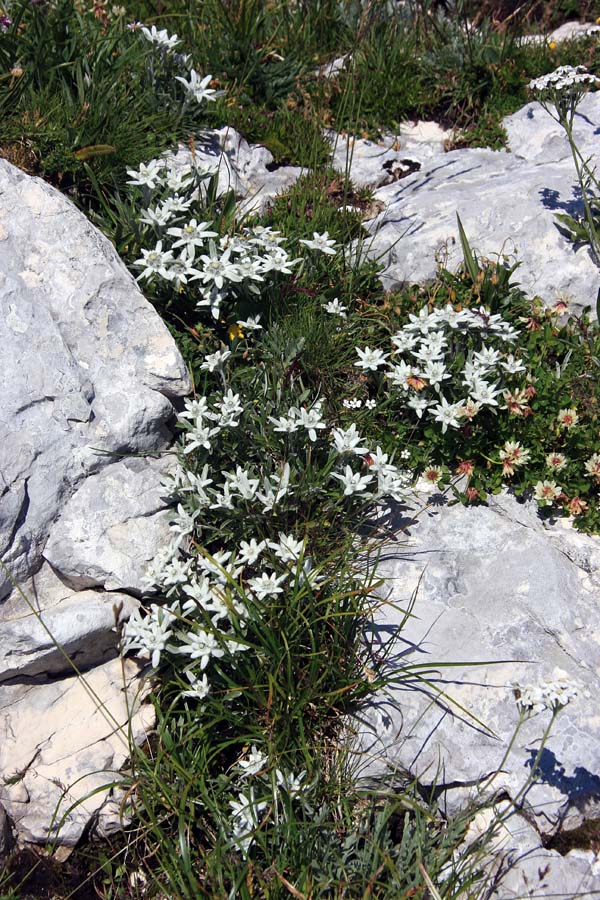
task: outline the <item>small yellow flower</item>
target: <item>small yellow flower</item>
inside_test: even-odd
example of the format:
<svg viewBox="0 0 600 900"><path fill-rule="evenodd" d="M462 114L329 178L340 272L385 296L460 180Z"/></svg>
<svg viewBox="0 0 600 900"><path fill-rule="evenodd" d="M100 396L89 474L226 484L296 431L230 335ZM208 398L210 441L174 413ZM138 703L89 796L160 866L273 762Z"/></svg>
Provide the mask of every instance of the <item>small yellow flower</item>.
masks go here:
<svg viewBox="0 0 600 900"><path fill-rule="evenodd" d="M549 44L549 49L553 50L556 49L556 42L552 41Z"/></svg>
<svg viewBox="0 0 600 900"><path fill-rule="evenodd" d="M243 338L244 334L242 329L238 323L234 323L229 326L228 333L230 341Z"/></svg>

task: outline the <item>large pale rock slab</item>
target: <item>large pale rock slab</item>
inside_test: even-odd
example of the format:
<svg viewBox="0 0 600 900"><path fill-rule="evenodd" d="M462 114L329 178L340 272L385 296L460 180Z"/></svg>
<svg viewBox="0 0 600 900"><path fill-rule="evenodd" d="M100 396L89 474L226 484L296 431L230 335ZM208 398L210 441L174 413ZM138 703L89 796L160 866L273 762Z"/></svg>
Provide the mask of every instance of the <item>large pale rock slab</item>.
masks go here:
<svg viewBox="0 0 600 900"><path fill-rule="evenodd" d="M508 137L508 147L513 155L523 160L538 162L542 165L546 162L559 162L563 161L572 166L572 152L567 138L564 132L542 106L537 102L531 102L517 112L502 121ZM598 94L588 93L583 98L578 108L575 118L575 132L579 149L585 157L594 156L598 151L598 137L597 130L600 123L600 102Z"/></svg>
<svg viewBox="0 0 600 900"><path fill-rule="evenodd" d="M193 153L183 145L172 158L175 165L188 166L193 159L195 164L205 171L218 174L218 196L233 190L238 202L238 208L243 214L262 213L274 199L294 184L303 171L300 167L275 165L272 153L262 145L251 145L234 129L227 126L207 133L194 149Z"/></svg>
<svg viewBox="0 0 600 900"><path fill-rule="evenodd" d="M433 155L418 171L375 191L375 199L384 204L384 211L365 225L372 236L366 243L369 256L382 259L382 282L387 289L434 278L439 261L454 269L462 260L456 215L460 216L471 243L479 254L493 258L504 252L522 261L514 277L528 294L552 303L559 295L572 297L574 309L594 308L600 283L600 272L587 245L575 246L560 232L554 213L577 212L581 207L574 167L557 124L536 104L531 104L508 120L509 137L514 143L515 152L472 149ZM600 94L589 95L575 126L576 138L583 148L594 146L600 126ZM538 122L544 122L538 145L534 134Z"/></svg>
<svg viewBox="0 0 600 900"><path fill-rule="evenodd" d="M387 601L376 614L374 646L378 654L393 634L399 638L385 671L396 680L379 697L358 729L361 734L356 757L365 777L388 778L408 773L426 784L436 784L450 806L462 805L470 797L506 794L525 809L541 833L550 833L560 826L576 827L583 819L600 815L600 722L596 700L600 686L600 587L597 571L589 572L577 560L596 560L598 538L543 527L534 506L519 504L511 495L501 495L482 507L424 505L427 498L420 494L403 522L395 543L385 546L377 572L384 580ZM537 714L523 724L503 764L502 759L518 724L518 712L511 683L515 681L527 686L564 676L578 686L579 697L562 710L542 751L538 771L531 785L527 783L550 712Z"/></svg>
<svg viewBox="0 0 600 900"><path fill-rule="evenodd" d="M491 896L492 900L524 900L530 898L551 897L578 900L596 900L600 887L600 860L593 851L574 850L563 856L557 852L540 847L518 857L502 877L498 886Z"/></svg>
<svg viewBox="0 0 600 900"><path fill-rule="evenodd" d="M523 900L530 897L584 898L590 900L597 895L600 884L600 864L598 855L591 850L573 850L563 855L556 851L543 846L542 837L532 824L514 809L510 802L505 801L479 810L470 822L463 844L454 853L456 863L478 844L485 854L478 864L485 876L487 888L485 895L490 900Z"/></svg>
<svg viewBox="0 0 600 900"><path fill-rule="evenodd" d="M138 601L127 594L113 592L86 590L74 591L63 583L47 564L0 607L0 629L3 637L0 646L0 682L40 675L72 674L74 665L80 671L105 662L118 654L116 629L138 606Z"/></svg>
<svg viewBox="0 0 600 900"><path fill-rule="evenodd" d="M546 35L538 34L525 35L518 38L519 42L525 44L529 43L536 44L548 43L552 42L557 43L580 40L586 37L595 26L592 22L586 23L582 23L575 21L566 22L554 29Z"/></svg>
<svg viewBox="0 0 600 900"><path fill-rule="evenodd" d="M69 496L83 479L113 462L114 454L143 453L165 447L171 437L167 425L173 414L172 399L188 392L190 384L185 365L166 327L144 297L107 239L57 190L0 160L0 339L3 349L0 385L0 558L15 580L23 581L40 567L42 551L52 524ZM0 575L0 599L12 589L11 579L2 571Z"/></svg>
<svg viewBox="0 0 600 900"><path fill-rule="evenodd" d="M17 683L0 685L0 801L15 824L21 842L43 843L55 836L61 844L74 845L92 817L97 817L101 830L108 831L119 825L118 810L108 802L112 794L112 785L120 780L119 771L129 755L128 734L140 744L153 721L152 706L142 704L137 665L129 660L114 659L81 676L74 676L42 684Z"/></svg>
<svg viewBox="0 0 600 900"><path fill-rule="evenodd" d="M332 166L338 171L348 176L355 186L373 189L396 182L415 171L419 171L426 162L444 153L444 144L451 137L452 131L442 129L436 122L419 121L412 123L402 123L396 135L388 134L376 141L328 132L327 136L332 144Z"/></svg>
<svg viewBox="0 0 600 900"><path fill-rule="evenodd" d="M64 506L61 515L51 528L49 538L43 553L45 559L74 587L81 588L100 586L110 591L123 589L140 594L144 591L144 576L148 566L160 548L168 544L171 536L169 528L169 498L161 481L171 462L165 458L153 460L132 457L113 464L85 480Z"/></svg>

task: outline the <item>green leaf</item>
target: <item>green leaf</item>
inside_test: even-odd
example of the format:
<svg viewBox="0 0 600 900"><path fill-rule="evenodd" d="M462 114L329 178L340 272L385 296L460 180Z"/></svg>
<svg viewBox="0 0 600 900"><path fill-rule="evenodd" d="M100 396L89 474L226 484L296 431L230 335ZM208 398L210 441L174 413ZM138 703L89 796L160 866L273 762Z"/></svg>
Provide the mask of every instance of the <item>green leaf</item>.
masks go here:
<svg viewBox="0 0 600 900"><path fill-rule="evenodd" d="M460 239L462 247L465 266L473 282L476 283L480 270L480 268L478 264L471 248L459 215L457 214L457 219Z"/></svg>

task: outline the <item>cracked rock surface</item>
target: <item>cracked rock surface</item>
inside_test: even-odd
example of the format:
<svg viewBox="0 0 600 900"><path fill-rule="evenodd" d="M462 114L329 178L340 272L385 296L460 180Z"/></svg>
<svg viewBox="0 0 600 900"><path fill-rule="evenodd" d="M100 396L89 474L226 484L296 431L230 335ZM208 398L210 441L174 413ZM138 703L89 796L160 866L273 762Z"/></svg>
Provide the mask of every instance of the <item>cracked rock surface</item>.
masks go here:
<svg viewBox="0 0 600 900"><path fill-rule="evenodd" d="M119 806L107 802L106 790L66 813L69 805L112 779L127 757L120 729L126 720L121 670L117 655L115 626L135 610L144 566L165 539L168 501L158 487L167 460L148 457L170 445L173 402L191 389L187 369L164 323L145 299L108 240L57 190L0 159L0 337L3 349L0 373L0 557L4 567L0 571L0 801L21 841L45 841L52 827L56 804L64 793L62 810L66 815L58 842L75 843L93 814L105 830L119 824ZM134 733L140 738L151 714L143 707L136 715ZM132 695L140 691L136 667L127 664L127 682ZM98 711L98 697L112 716L110 726ZM84 674L75 676L71 662Z"/></svg>
<svg viewBox="0 0 600 900"><path fill-rule="evenodd" d="M559 229L554 213L580 213L582 206L570 149L559 125L536 103L531 103L504 120L510 150L460 149L446 153L426 143L422 149L412 146L409 157L421 167L389 182L378 180L386 175L382 167L389 154L385 146L379 148L379 176L374 168L373 148L363 167L363 183L376 187L374 198L385 206L379 215L365 224L373 238L367 242L369 256L381 259L384 266L382 281L387 290L435 277L436 257L453 270L462 260L456 214L460 216L472 246L480 254L493 258L502 253L514 254L521 263L514 276L529 296L539 296L550 305L559 296L570 297L575 310L594 307L600 283L600 274L587 246L574 245ZM585 95L575 120L574 134L583 156L596 152L600 115L600 93ZM356 161L369 150L358 140L353 142Z"/></svg>
<svg viewBox="0 0 600 900"><path fill-rule="evenodd" d="M158 547L168 544L170 539L168 502L161 480L169 468L169 460L163 457L156 460L133 458L121 460L88 477L65 504L58 520L52 527L43 555L68 583L77 588L100 586L109 591L127 590L139 595L144 591L144 574Z"/></svg>
<svg viewBox="0 0 600 900"><path fill-rule="evenodd" d="M206 171L218 171L218 196L232 189L238 201L238 208L242 214L262 213L274 198L289 188L303 172L303 168L291 166L277 166L269 149L260 145L250 145L234 128L224 127L212 131L194 148L193 157L197 165L204 166ZM183 145L173 157L174 163L188 166L192 158L192 152Z"/></svg>
<svg viewBox="0 0 600 900"><path fill-rule="evenodd" d="M167 424L174 412L171 400L189 391L188 373L167 328L143 296L111 245L68 200L52 187L0 160L0 339L4 348L0 373L0 557L17 581L27 577L41 565L42 551L53 524L76 487L90 475L114 463L115 455L141 454L166 447L171 437ZM0 598L13 588L4 571L0 575Z"/></svg>
<svg viewBox="0 0 600 900"><path fill-rule="evenodd" d="M151 707L141 704L138 666L129 660L113 659L90 670L82 678L73 675L44 683L7 683L0 685L0 801L13 822L21 842L43 843L58 832L60 844L74 845L91 819L97 816L97 828L100 832L113 830L119 823L118 807L106 801L112 795L111 787L128 756L128 709L132 713L130 726L133 739L140 743L152 722Z"/></svg>
<svg viewBox="0 0 600 900"><path fill-rule="evenodd" d="M600 599L600 544L598 538L577 533L564 521L545 527L534 504L520 504L509 492L490 499L489 507L446 506L442 495L419 492L397 521L397 540L386 545L378 564L378 576L384 579L386 601L376 613L374 648L377 653L397 634L385 671L396 680L378 696L357 726L356 759L363 777L377 780L412 775L425 785L435 785L449 811L463 807L469 799L505 796L516 802L536 832L538 856L545 858L541 838L600 817L600 719L596 711L600 684L600 627L597 622ZM503 762L519 719L513 681L526 687L563 678L574 684L580 695L560 712L540 754L538 774L527 784L551 712L543 711L525 720ZM560 872L555 854L548 857L558 880L551 883L559 893ZM593 886L600 890L600 867L596 863ZM505 897L530 896L518 892L498 895Z"/></svg>

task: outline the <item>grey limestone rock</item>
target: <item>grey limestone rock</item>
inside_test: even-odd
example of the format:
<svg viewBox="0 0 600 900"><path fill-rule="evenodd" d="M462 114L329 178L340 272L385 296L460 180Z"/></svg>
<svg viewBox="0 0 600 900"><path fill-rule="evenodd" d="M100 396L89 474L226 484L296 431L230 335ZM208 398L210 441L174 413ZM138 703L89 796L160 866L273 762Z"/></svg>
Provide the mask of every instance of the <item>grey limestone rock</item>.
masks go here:
<svg viewBox="0 0 600 900"><path fill-rule="evenodd" d="M298 167L275 165L273 156L267 148L259 145L250 145L234 128L224 127L208 133L192 152L182 145L173 157L175 164L188 165L193 155L195 162L208 171L218 171L218 193L222 194L232 189L238 201L238 207L242 213L260 213L278 195L284 192L298 179L303 170Z"/></svg>
<svg viewBox="0 0 600 900"><path fill-rule="evenodd" d="M389 134L377 141L326 132L333 149L332 164L335 169L348 175L356 187L378 188L398 181L415 171L419 171L428 160L444 153L444 144L450 138L451 132L443 129L435 122L420 121L412 123L402 123L396 135Z"/></svg>
<svg viewBox="0 0 600 900"><path fill-rule="evenodd" d="M151 460L131 457L112 464L86 479L64 505L58 520L52 526L43 555L68 583L77 588L100 586L109 591L127 590L140 595L144 589L144 575L149 564L161 547L170 542L168 499L160 480L171 465L168 457Z"/></svg>
<svg viewBox="0 0 600 900"><path fill-rule="evenodd" d="M10 596L0 608L0 628L2 635L0 650L0 683L8 680L42 675L49 676L73 672L73 664L82 672L117 655L117 626L132 614L139 602L127 594L112 592L87 590L73 591L58 578L49 565L45 564L35 575Z"/></svg>
<svg viewBox="0 0 600 900"><path fill-rule="evenodd" d="M187 369L164 323L143 296L108 240L57 190L0 160L0 339L4 350L0 367L0 587L0 802L14 824L17 840L43 843L59 829L59 843L75 844L92 816L105 834L119 825L119 810L110 789L128 755L127 706L133 711L131 737L140 742L152 720L152 707L143 705L137 666L117 659L117 627L139 604L129 593L140 592L142 569L166 536L167 503L158 484L168 461L147 456L169 447L175 401L191 389Z"/></svg>
<svg viewBox="0 0 600 900"><path fill-rule="evenodd" d="M517 857L502 876L499 883L491 896L491 900L525 900L529 898L552 897L564 900L596 900L600 887L600 861L595 852L574 850L563 856L555 851L547 850L540 846Z"/></svg>
<svg viewBox="0 0 600 900"><path fill-rule="evenodd" d="M462 844L454 854L457 860L464 856L466 851L479 845L485 854L478 862L486 881L485 897L489 900L523 900L530 897L554 897L569 900L580 897L589 900L596 896L600 887L600 859L592 850L573 850L563 855L555 850L544 848L542 837L535 827L506 800L479 810L471 821Z"/></svg>
<svg viewBox="0 0 600 900"><path fill-rule="evenodd" d="M582 23L575 21L570 21L564 23L553 30L546 35L538 34L525 35L519 39L521 43L527 43L540 44L552 42L557 43L582 39L587 35L590 28L594 28L594 23L590 22L586 23Z"/></svg>
<svg viewBox="0 0 600 900"><path fill-rule="evenodd" d="M138 666L129 660L112 659L82 675L36 683L19 682L0 684L0 801L14 823L21 842L44 843L52 836L65 845L75 844L92 817L106 833L119 824L118 808L109 802L119 772L129 755L128 728L133 739L140 743L152 723L152 707L142 703L143 692L138 679Z"/></svg>
<svg viewBox="0 0 600 900"><path fill-rule="evenodd" d="M439 496L417 495L400 524L396 542L385 546L377 573L384 579L387 600L377 613L374 638L376 650L394 635L398 638L386 670L395 679L369 710L364 723L358 725L357 761L364 777L384 777L409 772L426 784L438 784L450 809L463 805L468 798L492 797L504 793L523 807L542 835L573 826L600 814L600 726L596 700L600 686L600 581L598 571L589 572L581 560L597 559L598 539L543 526L534 505L518 503L509 493L493 498L488 506L435 505ZM504 764L502 758L517 727L518 715L513 682L526 686L564 678L576 686L580 695L560 712L539 759L539 768L532 782L528 782L551 712L540 712L523 723Z"/></svg>
<svg viewBox="0 0 600 900"><path fill-rule="evenodd" d="M189 378L183 362L166 327L142 295L111 245L66 198L53 188L0 160L0 339L4 348L0 378L0 557L14 579L28 578L41 564L41 554L52 524L78 483L113 462L114 454L143 453L165 447L171 435L166 425L174 412L171 400L189 391ZM4 570L0 574L0 597L6 595L14 585Z"/></svg>
<svg viewBox="0 0 600 900"><path fill-rule="evenodd" d="M600 272L587 246L576 246L560 231L555 212L577 213L581 206L573 163L558 124L537 104L530 104L506 120L511 152L482 149L458 150L421 157L421 169L376 190L374 198L384 204L383 212L366 224L372 237L366 241L369 256L380 258L384 266L382 277L385 288L434 278L439 260L453 269L462 259L456 215L460 216L472 245L481 254L495 259L499 254L514 255L522 263L514 277L530 296L539 296L550 305L558 296L572 298L574 310L594 307L600 283ZM589 94L583 102L575 126L575 136L584 153L596 147L600 118L600 94Z"/></svg>

